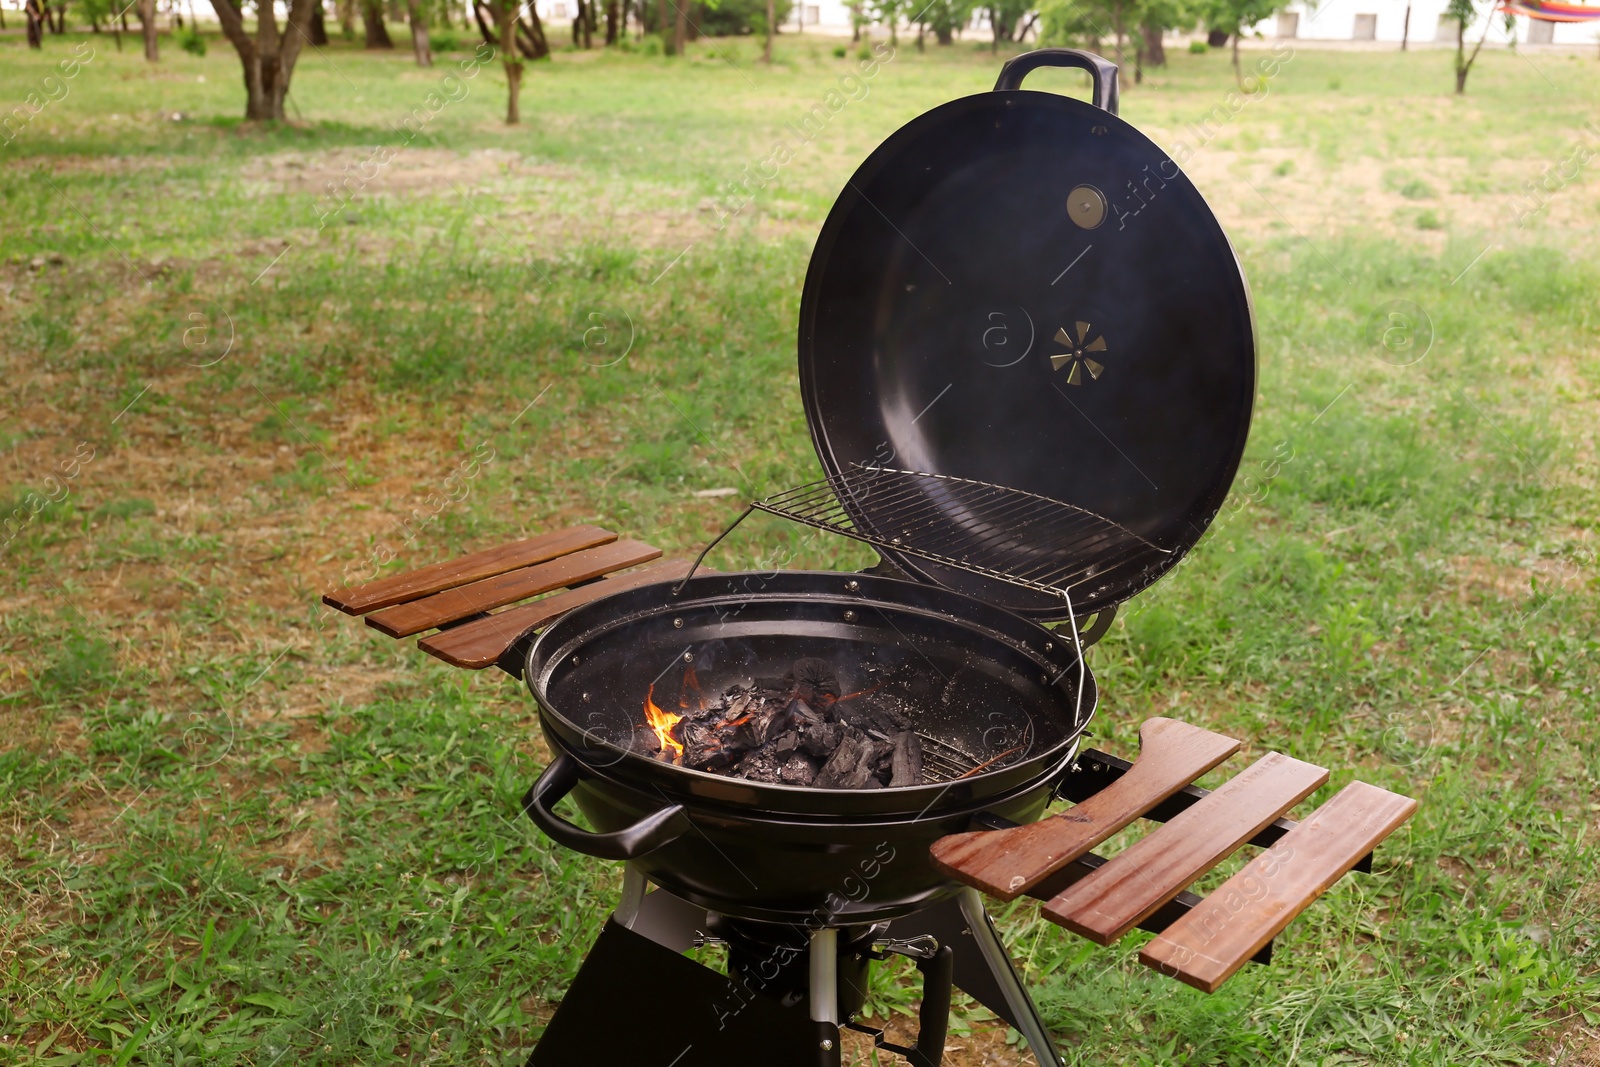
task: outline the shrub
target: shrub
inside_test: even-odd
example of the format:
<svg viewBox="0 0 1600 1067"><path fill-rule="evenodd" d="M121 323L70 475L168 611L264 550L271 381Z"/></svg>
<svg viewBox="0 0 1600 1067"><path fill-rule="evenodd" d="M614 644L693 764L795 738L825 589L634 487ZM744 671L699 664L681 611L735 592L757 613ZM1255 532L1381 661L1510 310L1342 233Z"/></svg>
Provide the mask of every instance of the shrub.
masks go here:
<svg viewBox="0 0 1600 1067"><path fill-rule="evenodd" d="M198 57L203 57L206 53L206 44L204 39L192 25L186 25L177 29L175 36L176 41L182 50Z"/></svg>
<svg viewBox="0 0 1600 1067"><path fill-rule="evenodd" d="M832 53L835 58L845 58L848 52L847 46L840 44L842 45L837 45L832 49Z"/></svg>
<svg viewBox="0 0 1600 1067"><path fill-rule="evenodd" d="M1191 54L1204 54L1209 51L1209 47L1206 41L1200 40L1194 40L1189 43L1188 50Z"/></svg>

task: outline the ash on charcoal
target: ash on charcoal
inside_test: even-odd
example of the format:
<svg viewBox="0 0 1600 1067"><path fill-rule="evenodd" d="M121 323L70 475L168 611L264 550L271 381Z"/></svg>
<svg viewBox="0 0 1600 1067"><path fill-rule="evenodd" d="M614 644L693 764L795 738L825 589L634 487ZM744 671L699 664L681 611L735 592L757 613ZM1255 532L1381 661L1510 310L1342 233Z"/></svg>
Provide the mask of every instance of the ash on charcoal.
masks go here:
<svg viewBox="0 0 1600 1067"><path fill-rule="evenodd" d="M915 785L923 781L923 747L914 730L915 705L901 696L882 691L882 684L856 693L844 693L838 675L824 660L809 658L797 660L783 677L757 679L680 710L681 717L670 733L683 746L682 765L752 781L840 789L869 789ZM660 751L652 733L643 749Z"/></svg>

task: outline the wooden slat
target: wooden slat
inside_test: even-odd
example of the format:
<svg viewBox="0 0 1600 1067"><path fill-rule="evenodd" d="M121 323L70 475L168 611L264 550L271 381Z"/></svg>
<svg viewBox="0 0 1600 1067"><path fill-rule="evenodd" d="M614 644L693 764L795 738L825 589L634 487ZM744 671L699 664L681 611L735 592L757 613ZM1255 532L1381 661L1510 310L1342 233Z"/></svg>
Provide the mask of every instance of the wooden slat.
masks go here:
<svg viewBox="0 0 1600 1067"><path fill-rule="evenodd" d="M605 574L660 558L662 551L639 541L625 540L572 553L550 561L505 573L367 615L366 623L393 638L406 637L555 589L599 578Z"/></svg>
<svg viewBox="0 0 1600 1067"><path fill-rule="evenodd" d="M1260 831L1267 824L1328 781L1328 770L1276 753L1270 753L1192 807L1152 831L1095 872L1062 892L1042 909L1044 916L1101 945L1111 944Z"/></svg>
<svg viewBox="0 0 1600 1067"><path fill-rule="evenodd" d="M418 644L422 650L456 667L478 670L493 666L504 652L522 635L547 624L568 611L596 599L629 589L657 582L677 581L689 571L688 561L670 561L618 575L526 604L425 637ZM702 566L696 574L715 573Z"/></svg>
<svg viewBox="0 0 1600 1067"><path fill-rule="evenodd" d="M1066 811L1034 823L1012 829L951 835L935 842L930 851L934 865L943 872L1003 901L1010 901L1056 871L1069 864L1239 750L1240 741L1169 718L1152 718L1141 725L1139 759L1115 782Z"/></svg>
<svg viewBox="0 0 1600 1067"><path fill-rule="evenodd" d="M616 541L617 534L592 525L581 525L418 568L353 588L338 588L322 596L324 603L348 614L357 615L413 600L519 568L551 560L577 551Z"/></svg>
<svg viewBox="0 0 1600 1067"><path fill-rule="evenodd" d="M1274 847L1260 854L1147 945L1139 957L1147 965L1210 994L1237 971L1251 955L1282 931L1299 913L1413 814L1417 801L1359 781L1353 782L1282 838Z"/></svg>

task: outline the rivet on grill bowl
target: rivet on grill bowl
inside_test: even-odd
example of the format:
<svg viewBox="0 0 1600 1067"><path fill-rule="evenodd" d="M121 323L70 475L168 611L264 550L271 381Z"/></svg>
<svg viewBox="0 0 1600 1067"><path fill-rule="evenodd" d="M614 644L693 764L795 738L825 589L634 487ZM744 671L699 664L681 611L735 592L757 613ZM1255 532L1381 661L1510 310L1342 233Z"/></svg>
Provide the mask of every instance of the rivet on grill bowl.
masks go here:
<svg viewBox="0 0 1600 1067"><path fill-rule="evenodd" d="M1049 675L1040 675L1040 683L1045 685L1049 684Z"/></svg>
<svg viewBox="0 0 1600 1067"><path fill-rule="evenodd" d="M674 628L682 629L683 625L683 621L681 617L673 618L673 624Z"/></svg>
<svg viewBox="0 0 1600 1067"><path fill-rule="evenodd" d="M686 651L683 656L683 660L687 663L692 662L694 657L692 651Z"/></svg>
<svg viewBox="0 0 1600 1067"><path fill-rule="evenodd" d="M592 699L592 693L586 691L581 694L581 698L583 702L590 702Z"/></svg>
<svg viewBox="0 0 1600 1067"><path fill-rule="evenodd" d="M856 612L852 610L846 610L843 615L844 620L848 622L853 622L856 618Z"/></svg>
<svg viewBox="0 0 1600 1067"><path fill-rule="evenodd" d="M570 661L571 665L575 666L579 664L580 660L578 655L573 655Z"/></svg>
<svg viewBox="0 0 1600 1067"><path fill-rule="evenodd" d="M820 1044L822 1051L831 1051L833 1048L833 1040L824 1038Z"/></svg>
<svg viewBox="0 0 1600 1067"><path fill-rule="evenodd" d="M845 589L848 592L854 593L860 590L859 582L855 580L851 580L846 583Z"/></svg>

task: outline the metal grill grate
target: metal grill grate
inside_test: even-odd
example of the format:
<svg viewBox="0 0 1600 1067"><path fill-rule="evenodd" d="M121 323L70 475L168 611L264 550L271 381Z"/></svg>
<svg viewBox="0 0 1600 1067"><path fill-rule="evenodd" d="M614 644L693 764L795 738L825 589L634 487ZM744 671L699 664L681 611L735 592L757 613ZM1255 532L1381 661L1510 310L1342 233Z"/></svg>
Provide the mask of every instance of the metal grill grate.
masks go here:
<svg viewBox="0 0 1600 1067"><path fill-rule="evenodd" d="M851 473L802 485L753 503L754 508L820 529L1043 593L1058 595L1158 563L1171 552L1092 512L1042 496L981 481L910 471L856 465Z"/></svg>

